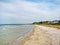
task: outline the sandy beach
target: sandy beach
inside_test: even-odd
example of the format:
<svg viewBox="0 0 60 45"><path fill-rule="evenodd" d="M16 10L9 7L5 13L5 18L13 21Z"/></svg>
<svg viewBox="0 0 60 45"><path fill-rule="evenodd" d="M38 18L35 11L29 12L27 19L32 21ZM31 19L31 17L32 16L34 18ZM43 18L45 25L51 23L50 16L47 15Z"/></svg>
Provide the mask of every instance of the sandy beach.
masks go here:
<svg viewBox="0 0 60 45"><path fill-rule="evenodd" d="M60 29L48 27L43 26L35 25L33 32L26 38L19 44L21 45L60 45Z"/></svg>

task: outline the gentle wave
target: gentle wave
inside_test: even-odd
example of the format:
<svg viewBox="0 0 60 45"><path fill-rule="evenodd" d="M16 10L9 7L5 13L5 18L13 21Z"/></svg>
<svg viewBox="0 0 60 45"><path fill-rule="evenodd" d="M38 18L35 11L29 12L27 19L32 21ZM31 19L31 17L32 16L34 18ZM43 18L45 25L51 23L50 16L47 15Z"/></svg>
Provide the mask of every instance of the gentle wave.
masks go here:
<svg viewBox="0 0 60 45"><path fill-rule="evenodd" d="M31 32L29 31L33 30L33 25L2 25L4 26L0 26L0 45L9 45L10 44L18 38L24 36L26 34L28 33L26 32Z"/></svg>

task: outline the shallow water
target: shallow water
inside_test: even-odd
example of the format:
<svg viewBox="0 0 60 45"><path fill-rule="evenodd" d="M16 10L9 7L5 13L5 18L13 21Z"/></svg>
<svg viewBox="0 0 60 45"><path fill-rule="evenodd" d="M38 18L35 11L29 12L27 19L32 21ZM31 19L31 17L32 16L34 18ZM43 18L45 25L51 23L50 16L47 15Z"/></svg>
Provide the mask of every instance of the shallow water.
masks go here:
<svg viewBox="0 0 60 45"><path fill-rule="evenodd" d="M25 33L26 35L28 31L29 33L32 29L33 31L33 25L2 25L4 26L0 26L0 45L9 45L10 44L15 40L20 37L25 35Z"/></svg>

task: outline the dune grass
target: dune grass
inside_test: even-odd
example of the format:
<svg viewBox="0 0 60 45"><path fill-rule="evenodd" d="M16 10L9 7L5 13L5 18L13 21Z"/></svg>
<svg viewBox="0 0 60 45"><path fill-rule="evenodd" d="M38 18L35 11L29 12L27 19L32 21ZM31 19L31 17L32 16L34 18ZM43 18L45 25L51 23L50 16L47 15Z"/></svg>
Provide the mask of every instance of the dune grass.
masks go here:
<svg viewBox="0 0 60 45"><path fill-rule="evenodd" d="M52 27L60 29L60 25L56 25L46 24L39 24L45 26Z"/></svg>

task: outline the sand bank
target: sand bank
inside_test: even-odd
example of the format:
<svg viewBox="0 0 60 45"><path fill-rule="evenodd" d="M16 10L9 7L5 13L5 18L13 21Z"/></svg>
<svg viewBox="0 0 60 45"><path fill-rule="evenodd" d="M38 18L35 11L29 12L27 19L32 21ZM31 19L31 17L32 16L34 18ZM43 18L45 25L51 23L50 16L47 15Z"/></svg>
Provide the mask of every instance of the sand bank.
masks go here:
<svg viewBox="0 0 60 45"><path fill-rule="evenodd" d="M33 32L24 40L19 44L22 45L60 45L60 29L58 29L50 27L43 26L35 25Z"/></svg>

